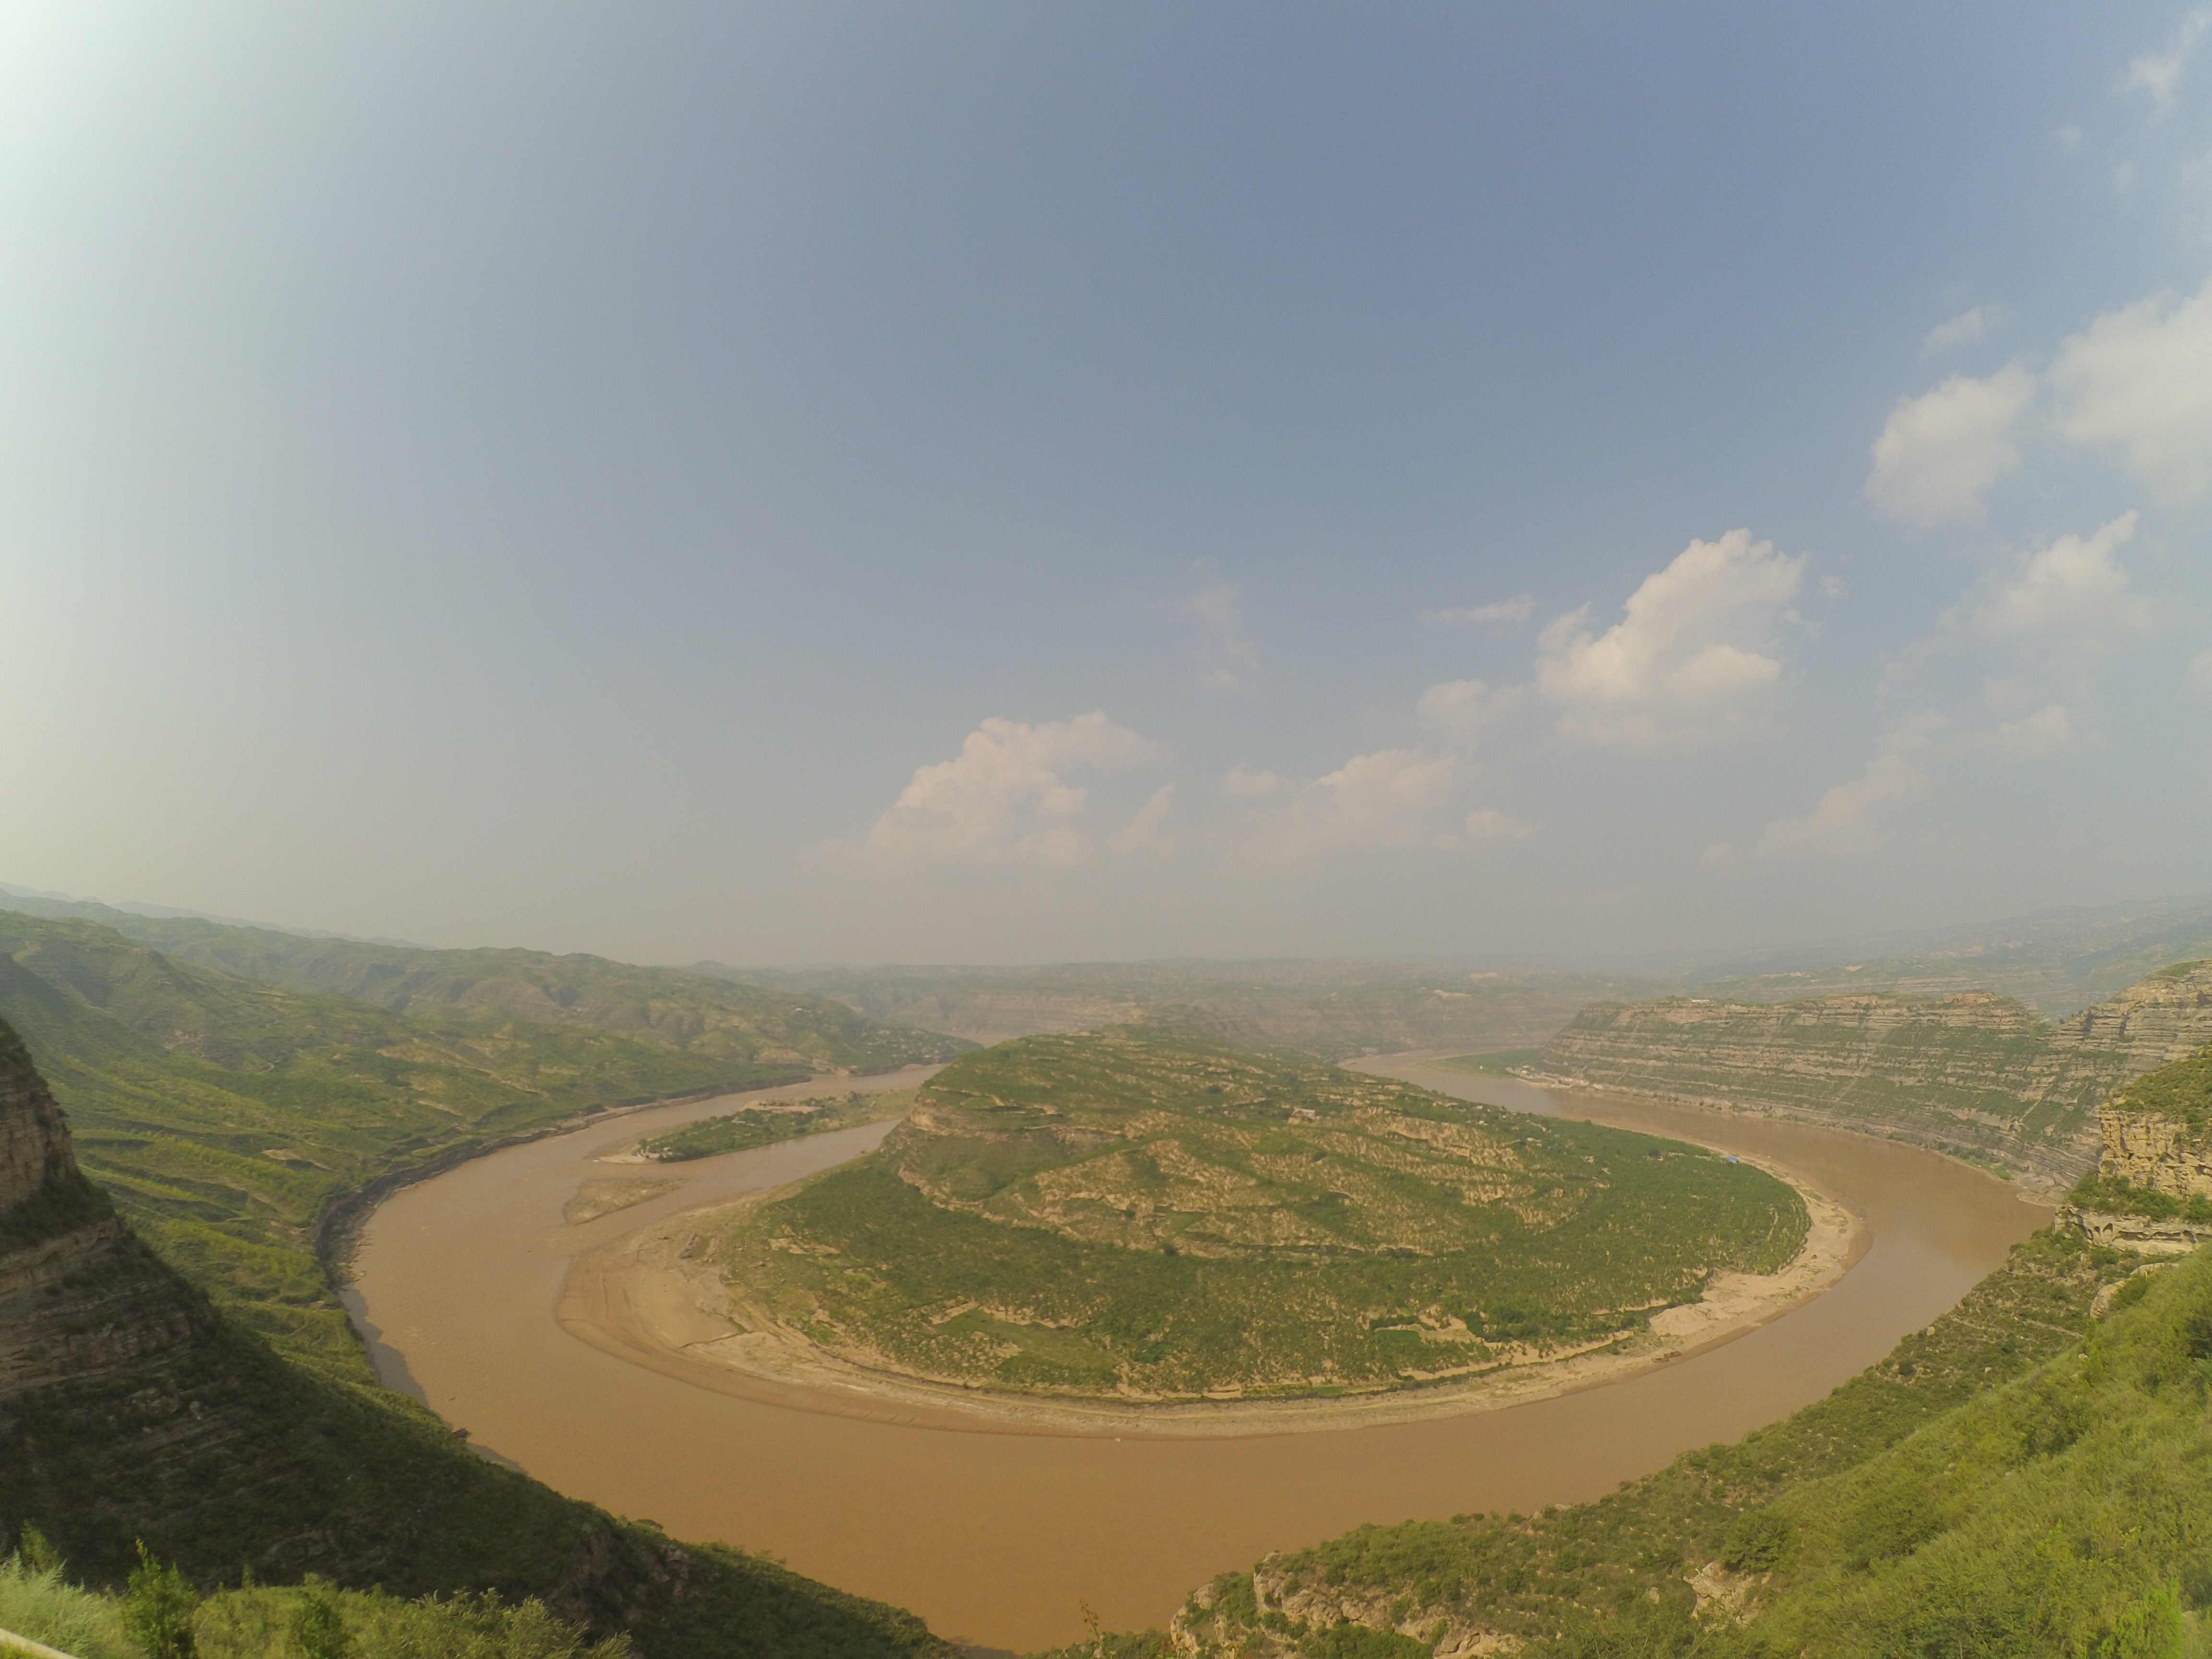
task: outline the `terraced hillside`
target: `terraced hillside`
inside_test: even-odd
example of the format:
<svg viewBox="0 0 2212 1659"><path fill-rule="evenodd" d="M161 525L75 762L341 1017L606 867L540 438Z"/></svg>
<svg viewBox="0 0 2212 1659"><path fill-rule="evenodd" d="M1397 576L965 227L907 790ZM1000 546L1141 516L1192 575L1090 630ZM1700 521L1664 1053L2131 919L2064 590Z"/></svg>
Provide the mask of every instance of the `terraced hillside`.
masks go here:
<svg viewBox="0 0 2212 1659"><path fill-rule="evenodd" d="M1369 1528L1265 1560L1197 1589L1168 1631L1109 1637L1060 1659L1104 1650L1121 1659L1419 1659L1516 1655L1532 1659L1904 1656L2189 1656L2207 1600L2205 1340L2212 1313L2212 1262L2198 1257L2166 1278L2132 1277L2138 1258L2045 1232L2030 1240L1950 1312L1823 1400L1735 1443L1700 1449L1595 1502L1527 1514L1487 1514Z"/></svg>
<svg viewBox="0 0 2212 1659"><path fill-rule="evenodd" d="M95 923L0 911L0 1014L20 1030L73 1121L83 1163L161 1255L264 1337L365 1377L365 1364L317 1255L319 1230L334 1205L381 1179L610 1103L803 1079L840 1065L857 1069L902 1046L942 1056L962 1046L948 1038L867 1028L868 1042L854 1050L826 1039L819 1054L805 1060L677 1046L579 1021L523 1020L481 1006L441 1004L400 1013L337 994L307 994L180 961Z"/></svg>
<svg viewBox="0 0 2212 1659"><path fill-rule="evenodd" d="M1757 1109L1776 1109L1899 1135L2053 1182L2069 1182L2095 1155L2094 1111L2118 1086L2212 1040L2212 963L2192 963L2166 969L2055 1026L2016 1000L1976 992L1929 1000L1867 994L1768 1003L1680 997L1634 1004L1596 1003L1581 1012L1544 1049L1536 1069L1580 1085Z"/></svg>
<svg viewBox="0 0 2212 1659"><path fill-rule="evenodd" d="M1808 1219L1797 1195L1765 1173L1674 1143L1455 1101L1399 1082L1232 1050L1202 1039L1131 1027L1100 1034L1033 1037L962 1059L925 1085L909 1121L874 1155L815 1179L779 1200L740 1211L713 1249L727 1270L739 1321L780 1327L848 1360L943 1380L1019 1389L1154 1398L1370 1389L1466 1374L1641 1329L1655 1310L1697 1298L1714 1270L1772 1271L1802 1248Z"/></svg>

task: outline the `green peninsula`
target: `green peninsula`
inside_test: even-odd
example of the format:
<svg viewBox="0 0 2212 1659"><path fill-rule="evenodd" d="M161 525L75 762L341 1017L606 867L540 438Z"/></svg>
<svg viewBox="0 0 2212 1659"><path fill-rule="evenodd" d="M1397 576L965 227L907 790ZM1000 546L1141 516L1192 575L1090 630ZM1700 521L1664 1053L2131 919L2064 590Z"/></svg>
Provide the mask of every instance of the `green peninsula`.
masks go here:
<svg viewBox="0 0 2212 1659"><path fill-rule="evenodd" d="M842 1097L815 1097L766 1106L750 1106L698 1120L639 1142L636 1155L651 1162L684 1162L757 1148L786 1140L877 1121L904 1114L915 1098L913 1090L848 1092Z"/></svg>
<svg viewBox="0 0 2212 1659"><path fill-rule="evenodd" d="M1031 1038L963 1057L922 1087L912 1115L878 1152L736 1213L714 1245L741 1320L776 1326L847 1361L945 1382L1029 1392L1146 1399L1364 1392L1458 1376L1640 1332L1654 1311L1697 1299L1715 1271L1772 1272L1798 1254L1809 1223L1798 1194L1766 1173L1679 1143L1461 1102L1407 1085L1148 1027Z"/></svg>

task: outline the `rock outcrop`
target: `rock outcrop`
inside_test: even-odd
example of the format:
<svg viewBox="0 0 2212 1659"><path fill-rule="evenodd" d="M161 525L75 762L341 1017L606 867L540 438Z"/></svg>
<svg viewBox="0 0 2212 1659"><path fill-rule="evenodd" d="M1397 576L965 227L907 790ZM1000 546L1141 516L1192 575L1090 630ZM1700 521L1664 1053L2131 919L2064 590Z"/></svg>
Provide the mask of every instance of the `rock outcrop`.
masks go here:
<svg viewBox="0 0 2212 1659"><path fill-rule="evenodd" d="M2101 1147L2094 1182L2085 1182L2059 1214L2059 1222L2103 1244L2123 1246L2151 1255L2182 1255L2212 1239L2212 1045L2132 1081L2098 1111Z"/></svg>
<svg viewBox="0 0 2212 1659"><path fill-rule="evenodd" d="M154 1260L77 1169L64 1118L15 1031L0 1023L0 1435L5 1435L10 1400L33 1391L143 1371L137 1381L158 1396L165 1394L161 1380L212 1320L205 1304Z"/></svg>
<svg viewBox="0 0 2212 1659"><path fill-rule="evenodd" d="M1834 995L1773 1004L1680 997L1637 1004L1591 1004L1555 1036L1538 1064L1541 1073L1585 1086L1684 1099L1728 1109L1774 1111L1869 1129L1985 1160L2052 1184L2070 1182L2097 1155L2094 1109L2125 1082L2212 1042L2212 963L2171 967L2054 1027L2015 1000L1978 992L1925 1000L1882 994Z"/></svg>

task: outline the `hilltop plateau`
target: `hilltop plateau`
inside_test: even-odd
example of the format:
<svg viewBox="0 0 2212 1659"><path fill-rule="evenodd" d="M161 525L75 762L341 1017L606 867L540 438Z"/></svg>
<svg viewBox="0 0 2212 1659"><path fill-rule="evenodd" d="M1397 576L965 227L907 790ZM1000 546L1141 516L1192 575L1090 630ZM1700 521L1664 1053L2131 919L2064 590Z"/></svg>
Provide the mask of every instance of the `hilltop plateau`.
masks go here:
<svg viewBox="0 0 2212 1659"><path fill-rule="evenodd" d="M1640 1334L1660 1310L1697 1301L1716 1273L1771 1273L1796 1256L1807 1237L1807 1210L1791 1188L1762 1171L1676 1143L1462 1103L1399 1082L1231 1049L1203 1037L1139 1028L1022 1040L963 1058L923 1086L910 1119L875 1153L732 1215L702 1254L729 1283L729 1316L741 1328L781 1334L860 1365L940 1382L1054 1395L1158 1400L1368 1391L1470 1375Z"/></svg>

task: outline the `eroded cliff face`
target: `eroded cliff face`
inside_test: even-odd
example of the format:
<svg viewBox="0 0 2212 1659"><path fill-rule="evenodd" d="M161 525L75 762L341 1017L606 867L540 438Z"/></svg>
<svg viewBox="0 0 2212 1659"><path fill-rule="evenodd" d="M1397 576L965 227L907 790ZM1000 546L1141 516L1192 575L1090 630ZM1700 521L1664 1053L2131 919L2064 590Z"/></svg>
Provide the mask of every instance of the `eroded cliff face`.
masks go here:
<svg viewBox="0 0 2212 1659"><path fill-rule="evenodd" d="M2106 1092L2124 1081L2191 1054L2212 1041L2212 961L2179 964L2151 975L2055 1027L2051 1046L2057 1071L2102 1080Z"/></svg>
<svg viewBox="0 0 2212 1659"><path fill-rule="evenodd" d="M2124 1083L2212 1042L2212 963L2170 968L2054 1028L2017 1000L1980 992L1923 1000L1880 994L1826 996L1773 1005L1679 997L1638 1004L1597 1004L1583 1010L1547 1048L1539 1069L1577 1085L1685 1099L1734 1109L1770 1110L1847 1123L1985 1159L2049 1183L2070 1182L2099 1152L2094 1109Z"/></svg>
<svg viewBox="0 0 2212 1659"><path fill-rule="evenodd" d="M0 1221L51 1188L57 1188L76 1176L76 1166L63 1117L15 1031L0 1023Z"/></svg>
<svg viewBox="0 0 2212 1659"><path fill-rule="evenodd" d="M219 1455L244 1425L228 1377L209 1359L216 1320L207 1302L155 1258L77 1169L64 1120L15 1032L0 1022L0 1521L15 1522L48 1510L47 1488L58 1468L104 1470L120 1492L189 1486L188 1472Z"/></svg>
<svg viewBox="0 0 2212 1659"><path fill-rule="evenodd" d="M2156 1113L2142 1113L2107 1107L2098 1114L2103 1146L2098 1166L2100 1177L2185 1200L2199 1195L2212 1198L2212 1147L2204 1133L2192 1131L2187 1123Z"/></svg>

